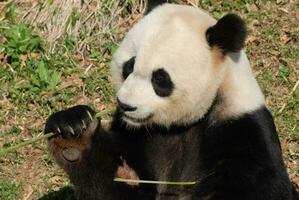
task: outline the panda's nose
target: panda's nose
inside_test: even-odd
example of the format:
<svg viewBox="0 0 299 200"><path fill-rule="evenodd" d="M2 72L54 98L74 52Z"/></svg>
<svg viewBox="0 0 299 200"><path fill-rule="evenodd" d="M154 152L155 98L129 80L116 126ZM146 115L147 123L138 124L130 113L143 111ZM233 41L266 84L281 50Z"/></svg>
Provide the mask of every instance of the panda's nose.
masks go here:
<svg viewBox="0 0 299 200"><path fill-rule="evenodd" d="M138 108L136 107L134 107L127 104L123 103L117 98L117 102L119 107L122 111L134 111Z"/></svg>

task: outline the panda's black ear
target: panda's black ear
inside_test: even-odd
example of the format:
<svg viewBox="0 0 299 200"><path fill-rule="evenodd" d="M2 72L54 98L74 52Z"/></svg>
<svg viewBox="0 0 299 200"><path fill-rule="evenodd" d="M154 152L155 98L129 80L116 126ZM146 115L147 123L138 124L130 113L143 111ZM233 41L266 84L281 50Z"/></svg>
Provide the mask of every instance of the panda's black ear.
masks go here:
<svg viewBox="0 0 299 200"><path fill-rule="evenodd" d="M161 5L168 2L166 1L168 0L148 0L147 3L146 9L144 15L147 15L149 13L155 8L160 5Z"/></svg>
<svg viewBox="0 0 299 200"><path fill-rule="evenodd" d="M234 14L227 14L227 15L221 18L215 25L211 27L207 30L206 35L209 45L212 47L216 46L220 48L223 52L225 54L228 52L236 52L240 51L243 47L245 42L246 36L246 27L244 21L238 16Z"/></svg>

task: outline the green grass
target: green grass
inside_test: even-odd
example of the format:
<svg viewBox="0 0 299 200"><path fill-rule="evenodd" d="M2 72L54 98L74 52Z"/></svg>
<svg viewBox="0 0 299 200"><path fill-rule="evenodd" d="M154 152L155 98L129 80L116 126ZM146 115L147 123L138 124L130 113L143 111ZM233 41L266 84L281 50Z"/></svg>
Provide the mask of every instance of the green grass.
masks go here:
<svg viewBox="0 0 299 200"><path fill-rule="evenodd" d="M7 200L16 200L20 192L20 186L16 184L6 181L0 179L0 199Z"/></svg>
<svg viewBox="0 0 299 200"><path fill-rule="evenodd" d="M141 16L142 7L141 0L135 1L128 0L124 1L109 0L101 1L89 1L96 4L82 11L75 6L71 8L65 24L61 24L62 30L61 36L54 41L48 42L53 30L57 28L54 23L61 17L58 13L67 13L61 8L53 9L54 0L38 4L34 8L23 1L16 0L6 6L0 16L0 146L9 146L31 138L41 133L46 119L53 112L78 104L87 104L99 111L111 106L114 101L115 92L110 82L109 71L109 63L114 52L125 33ZM249 0L232 1L201 0L203 1L191 1L214 15L217 19L225 14L231 12L238 14L247 22L249 35L246 46L247 53L259 83L266 97L267 105L273 113L282 144L285 161L289 169L289 174L293 181L298 180L299 142L299 95L298 88L294 88L299 79L298 69L299 43L298 20L293 16L299 4L264 0L258 1ZM0 186L0 199L13 199L27 195L25 188L29 186L33 189L30 199L38 199L41 195L45 199L49 199L54 195L58 195L57 191L68 184L68 180L63 172L57 166L48 154L45 143L41 142L9 154L6 158L0 158ZM39 21L45 15L49 16L51 20ZM66 187L60 192L69 192Z"/></svg>
<svg viewBox="0 0 299 200"><path fill-rule="evenodd" d="M97 30L100 36L90 36L89 30L82 28L82 32L76 37L70 34L65 30L61 37L57 39L57 44L52 46L34 30L34 27L25 22L20 22L16 4L8 5L7 13L3 21L0 22L0 124L5 126L0 126L0 147L8 147L29 139L41 133L43 129L43 123L50 114L54 112L76 104L88 104L97 110L102 110L110 106L114 98L114 91L109 80L109 71L108 67L111 57L117 46L117 42L113 34L113 30L109 28L105 33ZM50 199L59 194L53 193L46 194L50 191L55 191L69 183L65 175L53 162L45 150L44 142L10 153L7 157L0 158L0 176L9 181L7 182L0 182L0 199L17 199L16 195L25 196L27 192L24 188L31 187L33 192L30 199L36 199L42 197L41 199ZM85 62L83 61L77 45L79 41L88 48ZM65 26L75 26L78 16L77 10L73 9L70 19ZM109 0L106 4L102 5L107 15L112 5ZM44 152L34 153L35 149L42 148ZM22 185L9 184L10 182L22 183ZM53 177L59 177L59 182L54 181ZM34 174L27 177L26 174ZM33 165L30 160L34 160ZM39 25L40 29L44 27Z"/></svg>

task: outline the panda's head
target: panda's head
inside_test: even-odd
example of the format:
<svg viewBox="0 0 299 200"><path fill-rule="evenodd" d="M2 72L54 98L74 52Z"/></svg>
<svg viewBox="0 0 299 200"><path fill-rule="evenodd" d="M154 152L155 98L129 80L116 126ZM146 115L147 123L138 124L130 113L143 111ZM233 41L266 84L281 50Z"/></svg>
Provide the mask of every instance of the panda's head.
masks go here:
<svg viewBox="0 0 299 200"><path fill-rule="evenodd" d="M117 88L117 100L124 120L128 125L137 127L143 125L149 126L153 124L166 126L177 125L186 125L195 122L204 116L211 106L227 73L229 63L226 58L232 51L239 55L244 43L246 33L243 21L235 15L228 15L217 21L200 9L188 6L165 4L150 12L129 31L115 54L111 64L111 73Z"/></svg>

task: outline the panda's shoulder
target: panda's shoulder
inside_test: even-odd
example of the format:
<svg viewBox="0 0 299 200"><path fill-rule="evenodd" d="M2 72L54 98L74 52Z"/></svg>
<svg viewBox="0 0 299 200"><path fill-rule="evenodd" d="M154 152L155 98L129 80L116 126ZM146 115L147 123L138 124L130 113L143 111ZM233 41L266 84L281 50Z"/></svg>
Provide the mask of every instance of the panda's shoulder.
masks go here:
<svg viewBox="0 0 299 200"><path fill-rule="evenodd" d="M272 159L273 156L281 154L280 145L271 113L269 111L265 106L261 106L260 108L248 113L245 113L233 119L228 119L221 122L216 123L206 128L206 130L203 135L202 144L203 149L212 156L228 157L231 155L251 158L259 160L263 160Z"/></svg>

